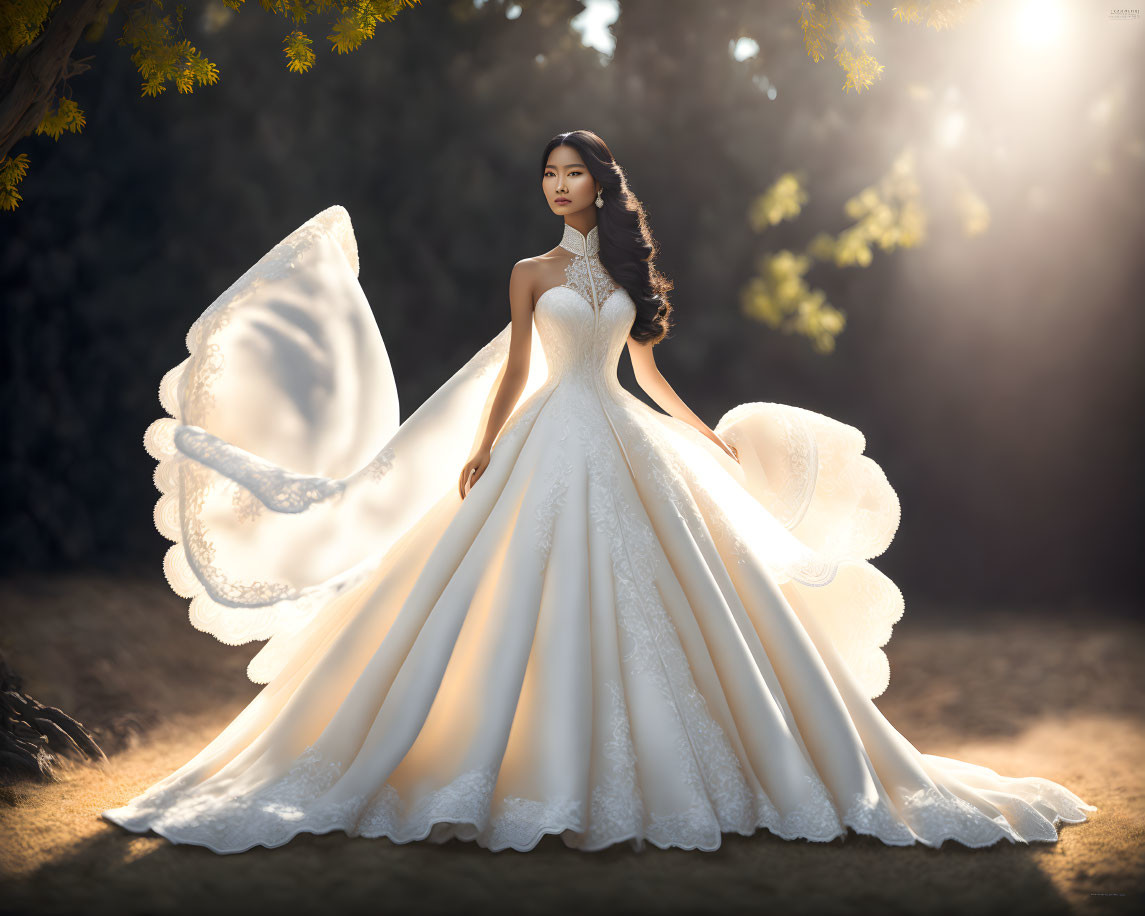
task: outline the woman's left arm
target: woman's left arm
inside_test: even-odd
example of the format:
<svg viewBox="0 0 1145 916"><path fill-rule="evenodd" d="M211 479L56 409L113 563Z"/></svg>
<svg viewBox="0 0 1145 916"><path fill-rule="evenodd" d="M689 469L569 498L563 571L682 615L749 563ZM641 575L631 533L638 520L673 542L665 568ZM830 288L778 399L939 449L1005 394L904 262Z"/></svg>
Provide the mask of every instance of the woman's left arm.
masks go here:
<svg viewBox="0 0 1145 916"><path fill-rule="evenodd" d="M692 426L712 441L731 457L738 462L738 455L734 447L726 443L693 412L674 390L659 370L653 354L654 343L638 341L629 336L627 342L636 380L642 389L668 414Z"/></svg>

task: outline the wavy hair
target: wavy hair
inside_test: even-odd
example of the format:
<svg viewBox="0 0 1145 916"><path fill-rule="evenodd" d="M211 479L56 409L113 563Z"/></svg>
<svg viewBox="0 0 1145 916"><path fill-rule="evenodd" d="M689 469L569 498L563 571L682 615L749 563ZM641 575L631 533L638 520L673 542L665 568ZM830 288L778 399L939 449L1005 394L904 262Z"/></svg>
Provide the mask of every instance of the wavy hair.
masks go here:
<svg viewBox="0 0 1145 916"><path fill-rule="evenodd" d="M635 340L657 343L668 334L672 307L667 294L674 285L655 268L654 259L659 250L649 226L643 205L629 189L624 171L616 162L606 143L591 130L575 130L556 134L547 144L541 157L542 176L550 154L557 146L568 145L578 152L593 178L603 186L603 205L597 212L600 261L612 278L628 292L636 307L636 317L630 333Z"/></svg>

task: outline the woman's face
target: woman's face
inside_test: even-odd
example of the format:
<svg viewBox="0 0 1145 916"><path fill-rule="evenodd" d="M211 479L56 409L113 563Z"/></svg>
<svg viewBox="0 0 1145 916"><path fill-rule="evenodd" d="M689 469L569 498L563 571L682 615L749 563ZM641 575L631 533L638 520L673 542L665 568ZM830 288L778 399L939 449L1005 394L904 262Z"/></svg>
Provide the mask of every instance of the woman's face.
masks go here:
<svg viewBox="0 0 1145 916"><path fill-rule="evenodd" d="M561 145L551 151L543 176L543 189L549 204L554 213L565 216L575 213L594 205L596 194L599 186L582 161L579 152L571 146Z"/></svg>

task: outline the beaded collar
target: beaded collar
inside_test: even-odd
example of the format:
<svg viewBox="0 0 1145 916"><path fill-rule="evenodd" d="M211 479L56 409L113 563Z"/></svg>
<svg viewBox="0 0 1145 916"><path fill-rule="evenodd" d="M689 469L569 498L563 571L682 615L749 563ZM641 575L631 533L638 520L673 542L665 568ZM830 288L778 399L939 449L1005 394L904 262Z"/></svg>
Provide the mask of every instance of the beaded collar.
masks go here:
<svg viewBox="0 0 1145 916"><path fill-rule="evenodd" d="M585 235L570 224L565 223L563 235L559 247L562 247L576 255L594 257L598 256L599 246L599 240L598 227L594 225Z"/></svg>

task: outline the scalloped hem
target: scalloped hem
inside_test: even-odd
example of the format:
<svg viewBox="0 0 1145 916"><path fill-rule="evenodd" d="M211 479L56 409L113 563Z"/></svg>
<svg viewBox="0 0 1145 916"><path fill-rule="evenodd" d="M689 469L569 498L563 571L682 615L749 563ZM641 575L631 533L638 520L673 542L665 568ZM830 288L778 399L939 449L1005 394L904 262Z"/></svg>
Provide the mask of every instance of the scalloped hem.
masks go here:
<svg viewBox="0 0 1145 916"><path fill-rule="evenodd" d="M143 448L157 463L151 476L160 495L151 513L156 531L171 543L163 556L162 570L172 593L189 601L188 618L194 628L232 646L268 640L281 631L293 632L312 618L316 610L315 598L304 591L266 586L258 601L242 601L234 605L203 577L191 557L182 523L180 465L186 458L175 445L175 433L185 422L192 422L183 410L185 397L195 402L211 400L203 381L219 370L211 341L217 323L272 273L277 259L290 252L303 249L322 237L333 241L342 252L353 278L359 275L359 252L350 216L345 206L334 204L317 213L287 234L209 304L184 335L187 355L164 373L158 387L158 400L167 415L150 422L143 434ZM259 511L259 502L253 492L245 493L246 511ZM253 683L267 683L269 672L247 670ZM240 617L233 612L236 606L247 611Z"/></svg>
<svg viewBox="0 0 1145 916"><path fill-rule="evenodd" d="M781 840L826 844L839 840L845 841L853 834L857 837L870 837L888 846L903 847L922 845L939 851L948 840L968 848L988 848L1006 839L1013 845L1036 843L1055 843L1060 839L1059 825L1077 824L1090 820L1086 813L1099 810L1095 805L1083 804L1077 814L1060 813L1047 820L1058 836L1025 839L999 826L998 836L983 842L976 842L951 833L932 841L918 836L908 840L885 838L876 830L865 830L848 820L841 830L829 835L809 836L795 832L787 833L767 823L758 823L750 832L737 829L722 830L714 846L683 841L659 840L646 834L623 833L595 843L580 845L565 835L584 832L577 824L541 826L529 841L492 846L481 842L477 825L472 820L452 820L446 817L431 820L421 835L396 836L389 832L359 833L347 827L300 827L279 841L255 842L245 846L229 848L215 847L206 841L175 830L147 825L131 825L114 815L125 808L107 809L99 816L137 835L153 832L174 844L200 846L220 855L238 854L260 847L272 849L286 845L301 834L320 836L341 832L349 838L385 839L395 845L407 845L413 842L444 844L452 840L474 844L493 853L509 851L530 852L548 835L560 836L567 848L586 853L599 852L627 842L635 852L643 852L647 843L661 850L674 848L691 851L714 852L721 847L724 836L752 837L764 831ZM466 837L458 828L463 827L474 834Z"/></svg>

